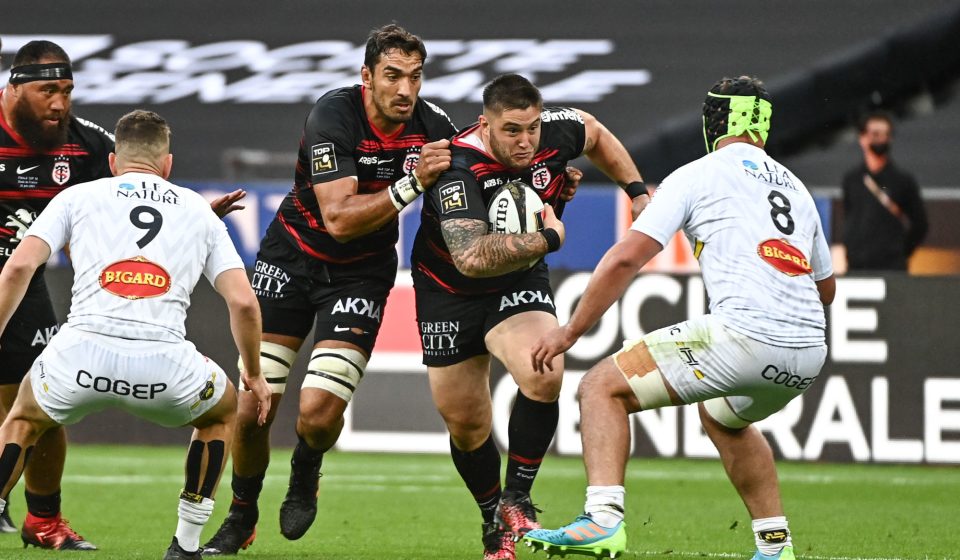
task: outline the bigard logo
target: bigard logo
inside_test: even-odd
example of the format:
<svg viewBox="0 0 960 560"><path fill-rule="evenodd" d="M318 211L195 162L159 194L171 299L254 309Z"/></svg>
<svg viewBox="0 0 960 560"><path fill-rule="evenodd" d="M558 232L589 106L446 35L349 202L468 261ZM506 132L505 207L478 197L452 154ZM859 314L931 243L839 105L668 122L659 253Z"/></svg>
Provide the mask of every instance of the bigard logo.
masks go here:
<svg viewBox="0 0 960 560"><path fill-rule="evenodd" d="M760 258L779 271L790 276L804 275L813 272L808 260L801 250L782 239L768 239L758 245L757 251Z"/></svg>
<svg viewBox="0 0 960 560"><path fill-rule="evenodd" d="M101 288L117 296L132 300L155 297L165 294L169 291L171 282L170 276L164 268L159 265L148 260L141 256L115 262L109 265L101 272L99 280Z"/></svg>

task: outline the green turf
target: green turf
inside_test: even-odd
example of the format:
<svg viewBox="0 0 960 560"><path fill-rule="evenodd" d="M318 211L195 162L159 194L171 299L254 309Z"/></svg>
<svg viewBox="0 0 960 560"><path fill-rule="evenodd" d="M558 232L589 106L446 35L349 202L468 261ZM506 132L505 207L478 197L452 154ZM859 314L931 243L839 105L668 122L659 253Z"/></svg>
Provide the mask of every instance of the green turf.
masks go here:
<svg viewBox="0 0 960 560"><path fill-rule="evenodd" d="M325 460L318 520L303 539L290 543L279 535L277 513L286 485L289 450L277 450L264 487L258 539L240 558L377 559L481 559L480 517L447 456L331 453ZM799 557L812 560L849 559L932 559L959 558L956 524L960 491L960 468L799 464L780 464L781 484ZM0 535L0 558L71 558L112 559L161 558L175 528L184 450L171 448L71 446L63 492L65 514L80 533L102 548L99 552L60 554L35 549L23 550L18 535ZM627 473L628 550L623 558L670 559L750 558L753 548L749 518L716 461L672 460L632 460ZM551 528L571 521L583 504L584 477L580 459L548 457L533 493L544 525ZM204 539L212 535L225 512L229 497L228 476L213 519L204 532ZM12 506L18 526L25 514L21 486L13 492ZM547 558L520 547L518 559Z"/></svg>

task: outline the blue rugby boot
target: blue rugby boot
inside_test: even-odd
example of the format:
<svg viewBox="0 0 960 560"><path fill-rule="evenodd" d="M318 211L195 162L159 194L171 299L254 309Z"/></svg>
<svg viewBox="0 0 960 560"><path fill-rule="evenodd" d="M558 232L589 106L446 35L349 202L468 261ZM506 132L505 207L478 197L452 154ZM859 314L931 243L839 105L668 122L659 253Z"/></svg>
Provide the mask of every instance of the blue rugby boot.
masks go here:
<svg viewBox="0 0 960 560"><path fill-rule="evenodd" d="M563 556L570 554L590 556L597 558L617 558L625 551L626 543L625 523L621 521L615 527L609 528L600 527L588 514L582 514L572 523L555 530L539 529L532 530L526 533L523 539L525 544L535 550L543 550L549 555L558 555Z"/></svg>

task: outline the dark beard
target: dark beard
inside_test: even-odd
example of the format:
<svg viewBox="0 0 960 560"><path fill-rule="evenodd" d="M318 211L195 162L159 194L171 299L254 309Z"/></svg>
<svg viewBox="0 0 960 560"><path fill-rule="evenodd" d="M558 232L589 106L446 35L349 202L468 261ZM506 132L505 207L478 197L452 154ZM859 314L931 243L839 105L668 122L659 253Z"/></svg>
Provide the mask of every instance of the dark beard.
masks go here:
<svg viewBox="0 0 960 560"><path fill-rule="evenodd" d="M42 152L47 152L57 149L66 143L68 136L68 129L71 116L69 110L64 114L56 128L50 129L43 126L41 118L33 112L26 103L18 102L13 107L12 119L16 131L36 150Z"/></svg>

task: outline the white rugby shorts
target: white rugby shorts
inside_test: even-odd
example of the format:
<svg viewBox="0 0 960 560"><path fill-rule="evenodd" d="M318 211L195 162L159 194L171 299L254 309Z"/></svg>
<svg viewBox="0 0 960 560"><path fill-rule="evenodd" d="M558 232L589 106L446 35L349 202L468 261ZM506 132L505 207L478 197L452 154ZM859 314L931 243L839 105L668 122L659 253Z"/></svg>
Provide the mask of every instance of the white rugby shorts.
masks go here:
<svg viewBox="0 0 960 560"><path fill-rule="evenodd" d="M64 325L31 367L30 376L34 397L46 414L60 424L75 424L88 414L108 408L120 408L132 414L165 427L176 427L188 424L212 408L223 397L228 379L221 367L198 352L192 343L185 341L176 343L122 339L84 331Z"/></svg>
<svg viewBox="0 0 960 560"><path fill-rule="evenodd" d="M732 422L724 418L717 418L717 402L708 403L708 410L718 421L732 427L742 426L761 420L783 408L789 401L803 393L816 379L826 359L827 345L799 348L773 346L750 338L728 328L715 316L706 315L646 334L642 339L662 374L683 401L687 404L721 398L735 417ZM640 340L624 342L624 351L628 351Z"/></svg>

